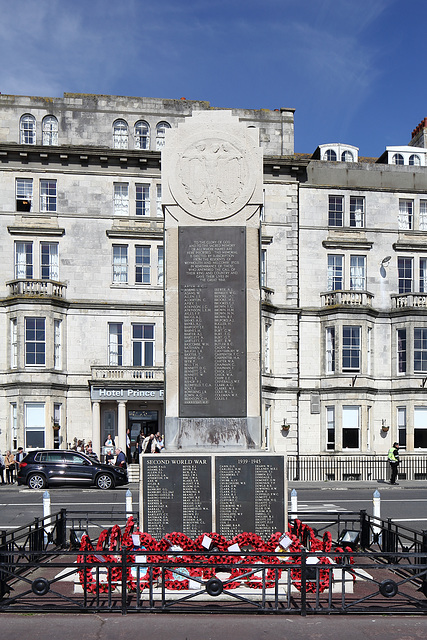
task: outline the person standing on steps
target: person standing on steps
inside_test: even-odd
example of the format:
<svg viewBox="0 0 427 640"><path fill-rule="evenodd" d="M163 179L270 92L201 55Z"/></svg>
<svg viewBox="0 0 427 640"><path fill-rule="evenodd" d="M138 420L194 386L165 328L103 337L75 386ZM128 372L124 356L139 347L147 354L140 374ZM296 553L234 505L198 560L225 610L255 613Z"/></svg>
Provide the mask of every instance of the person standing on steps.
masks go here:
<svg viewBox="0 0 427 640"><path fill-rule="evenodd" d="M399 460L399 443L395 442L388 452L388 461L390 465L391 471L390 484L393 485L399 484L396 481L398 472Z"/></svg>

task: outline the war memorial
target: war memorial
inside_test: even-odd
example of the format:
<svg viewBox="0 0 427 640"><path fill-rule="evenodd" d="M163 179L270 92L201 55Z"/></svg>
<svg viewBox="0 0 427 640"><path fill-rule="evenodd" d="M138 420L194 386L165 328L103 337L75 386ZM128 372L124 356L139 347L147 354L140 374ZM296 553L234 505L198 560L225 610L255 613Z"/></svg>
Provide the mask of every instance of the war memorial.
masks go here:
<svg viewBox="0 0 427 640"><path fill-rule="evenodd" d="M209 529L230 538L243 531L251 531L265 538L285 527L285 478L284 455L261 452L260 379L260 273L259 256L263 174L258 129L247 127L228 111L197 112L178 127L167 132L167 143L162 153L162 188L165 223L165 430L167 453L160 456L142 456L140 511L143 528L156 538L177 530L194 538Z"/></svg>

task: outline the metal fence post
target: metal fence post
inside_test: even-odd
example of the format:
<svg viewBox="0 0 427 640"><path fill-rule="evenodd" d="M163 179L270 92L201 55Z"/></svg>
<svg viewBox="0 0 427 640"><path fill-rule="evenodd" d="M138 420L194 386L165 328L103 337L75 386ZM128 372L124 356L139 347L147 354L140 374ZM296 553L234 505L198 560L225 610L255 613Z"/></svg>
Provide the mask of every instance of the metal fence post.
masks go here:
<svg viewBox="0 0 427 640"><path fill-rule="evenodd" d="M46 490L43 494L43 524L44 534L43 538L44 540L44 544L47 545L49 541L49 535L52 529L50 524L51 522L51 501L49 492Z"/></svg>
<svg viewBox="0 0 427 640"><path fill-rule="evenodd" d="M360 512L360 544L363 549L369 548L370 543L370 535L369 537L370 528L366 510L362 509Z"/></svg>
<svg viewBox="0 0 427 640"><path fill-rule="evenodd" d="M298 503L297 492L294 488L291 492L291 515L292 519L296 518L298 513Z"/></svg>
<svg viewBox="0 0 427 640"><path fill-rule="evenodd" d="M7 552L7 546L6 539L7 531L3 529L0 533L0 563L6 565L8 557L6 552L4 555L2 552L3 551ZM0 569L0 601L8 591L6 576L7 575L6 570Z"/></svg>
<svg viewBox="0 0 427 640"><path fill-rule="evenodd" d="M307 587L306 583L307 577L307 562L306 564L307 557L307 553L304 549L301 552L301 615L306 617L307 613Z"/></svg>

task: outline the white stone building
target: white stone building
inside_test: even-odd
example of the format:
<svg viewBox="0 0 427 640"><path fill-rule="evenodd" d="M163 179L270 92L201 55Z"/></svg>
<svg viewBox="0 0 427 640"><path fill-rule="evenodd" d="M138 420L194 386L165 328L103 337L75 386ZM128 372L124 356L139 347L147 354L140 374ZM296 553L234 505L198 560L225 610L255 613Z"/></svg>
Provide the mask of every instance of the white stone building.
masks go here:
<svg viewBox="0 0 427 640"><path fill-rule="evenodd" d="M91 440L97 453L110 432L124 448L128 428L134 439L139 431L163 431L163 216L161 200L161 153L167 128L175 126L195 110L212 109L206 102L72 94L64 94L63 99L0 95L0 201L2 276L0 283L0 324L3 347L0 353L0 448L67 447L76 439ZM399 440L410 456L427 452L427 245L425 235L427 228L426 120L414 130L409 146L389 147L378 160L359 158L357 147L340 143L319 146L312 156L293 153L293 109L251 111L232 110L249 127L258 127L264 156L264 204L260 228L262 343L261 357L263 448L301 457L383 456L394 440Z"/></svg>

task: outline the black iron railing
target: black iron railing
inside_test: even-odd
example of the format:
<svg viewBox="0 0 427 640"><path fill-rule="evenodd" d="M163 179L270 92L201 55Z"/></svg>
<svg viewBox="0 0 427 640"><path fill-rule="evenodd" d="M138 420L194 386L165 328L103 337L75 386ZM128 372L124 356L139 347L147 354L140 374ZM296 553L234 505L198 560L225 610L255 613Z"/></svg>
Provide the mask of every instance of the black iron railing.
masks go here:
<svg viewBox="0 0 427 640"><path fill-rule="evenodd" d="M339 455L303 456L288 456L287 463L288 479L293 480L321 482L325 481L356 481L387 480L390 472L386 456L369 455L355 455L349 456L341 454ZM413 480L427 480L427 455L402 454L398 474L400 479Z"/></svg>

